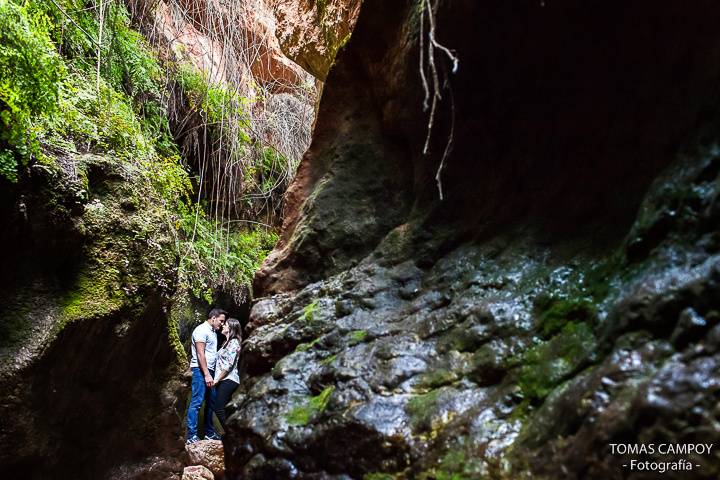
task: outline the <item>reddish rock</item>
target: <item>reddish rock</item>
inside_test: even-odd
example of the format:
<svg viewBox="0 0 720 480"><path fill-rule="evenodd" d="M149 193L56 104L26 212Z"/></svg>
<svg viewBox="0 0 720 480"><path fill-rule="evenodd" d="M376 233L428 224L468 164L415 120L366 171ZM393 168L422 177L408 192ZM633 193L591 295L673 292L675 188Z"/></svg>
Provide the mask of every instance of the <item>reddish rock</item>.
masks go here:
<svg viewBox="0 0 720 480"><path fill-rule="evenodd" d="M256 82L273 93L282 93L291 91L304 83L308 75L303 69L285 56L275 35L276 21L272 11L262 2L241 1L230 8L217 1L206 2L199 0L176 0L171 2L160 1L155 13L156 19L155 28L165 44L169 46L177 59L190 62L200 69L210 73L214 81L223 82L239 78L246 83L249 72ZM188 13L188 17L181 17L173 13L176 7ZM226 31L219 30L218 24L234 26ZM248 94L253 90L246 85Z"/></svg>
<svg viewBox="0 0 720 480"><path fill-rule="evenodd" d="M225 471L224 460L224 451L222 442L218 440L202 440L186 446L186 451L189 458L189 463L206 467L216 476L223 476Z"/></svg>
<svg viewBox="0 0 720 480"><path fill-rule="evenodd" d="M212 472L206 467L201 465L196 465L185 467L183 473L182 480L214 480L214 476Z"/></svg>
<svg viewBox="0 0 720 480"><path fill-rule="evenodd" d="M267 0L268 5L273 9L277 21L275 33L285 54L290 58L316 77L324 81L335 59L337 52L349 39L356 22L360 10L361 0L328 0L323 2L304 0Z"/></svg>
<svg viewBox="0 0 720 480"><path fill-rule="evenodd" d="M106 477L115 480L180 480L181 474L183 470L184 464L180 459L171 457L164 457L152 456L138 463L126 464L120 465L114 468Z"/></svg>

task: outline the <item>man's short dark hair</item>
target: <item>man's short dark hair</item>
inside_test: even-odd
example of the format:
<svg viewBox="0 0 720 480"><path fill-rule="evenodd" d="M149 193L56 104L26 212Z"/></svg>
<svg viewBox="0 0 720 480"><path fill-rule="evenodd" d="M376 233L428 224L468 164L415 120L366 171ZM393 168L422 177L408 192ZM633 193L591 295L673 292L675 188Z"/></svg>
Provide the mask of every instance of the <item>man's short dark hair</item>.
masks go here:
<svg viewBox="0 0 720 480"><path fill-rule="evenodd" d="M212 308L208 314L208 319L220 316L221 315L225 315L227 318L227 313L225 310L218 308Z"/></svg>

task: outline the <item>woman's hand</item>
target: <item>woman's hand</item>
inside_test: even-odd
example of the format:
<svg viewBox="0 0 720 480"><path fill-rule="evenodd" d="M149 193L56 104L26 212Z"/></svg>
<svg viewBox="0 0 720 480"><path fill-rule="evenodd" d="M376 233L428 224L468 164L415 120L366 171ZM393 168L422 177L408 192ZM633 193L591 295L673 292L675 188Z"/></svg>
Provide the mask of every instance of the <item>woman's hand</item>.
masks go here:
<svg viewBox="0 0 720 480"><path fill-rule="evenodd" d="M228 372L229 371L221 371L216 373L216 376L214 380L214 384L217 385L223 379L224 379Z"/></svg>

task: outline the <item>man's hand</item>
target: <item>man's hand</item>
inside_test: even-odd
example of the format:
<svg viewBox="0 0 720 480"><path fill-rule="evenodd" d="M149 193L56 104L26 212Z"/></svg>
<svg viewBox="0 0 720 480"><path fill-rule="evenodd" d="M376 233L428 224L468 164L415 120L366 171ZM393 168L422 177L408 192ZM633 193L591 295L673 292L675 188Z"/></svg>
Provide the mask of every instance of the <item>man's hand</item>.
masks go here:
<svg viewBox="0 0 720 480"><path fill-rule="evenodd" d="M209 388L213 387L214 382L212 377L208 372L204 377L206 386Z"/></svg>

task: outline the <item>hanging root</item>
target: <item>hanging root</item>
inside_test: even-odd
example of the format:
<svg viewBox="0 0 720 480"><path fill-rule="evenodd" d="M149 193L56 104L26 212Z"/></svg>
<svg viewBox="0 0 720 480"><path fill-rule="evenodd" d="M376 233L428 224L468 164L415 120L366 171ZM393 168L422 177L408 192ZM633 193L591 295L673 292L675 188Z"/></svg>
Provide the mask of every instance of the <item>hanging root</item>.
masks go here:
<svg viewBox="0 0 720 480"><path fill-rule="evenodd" d="M438 69L435 58L435 51L437 50L446 55L452 64L451 73L455 74L459 67L459 58L449 49L438 42L436 38L436 23L435 19L437 4L433 7L430 0L419 0L423 2L420 12L420 36L419 40L420 60L420 72L424 93L423 107L424 111L430 110L428 119L427 132L423 149L423 154L428 156L437 107L442 98ZM451 87L446 79L444 86L450 93L451 115L451 125L449 135L435 176L440 200L444 199L441 176L446 161L452 150L455 119L455 108ZM427 34L427 43L425 37L425 17L427 13L429 28ZM426 68L430 71L430 82L427 81Z"/></svg>
<svg viewBox="0 0 720 480"><path fill-rule="evenodd" d="M451 121L451 125L447 143L446 144L441 161L436 172L435 180L438 188L439 197L441 201L444 199L442 185L441 173L445 166L445 162L452 150L455 124L455 110L454 97L451 89L450 89Z"/></svg>
<svg viewBox="0 0 720 480"><path fill-rule="evenodd" d="M271 77L272 72L265 72L262 81L254 77L253 67L269 62L263 44L270 31L255 31L247 25L265 10L261 0L230 0L219 2L200 0L167 0L166 14L156 15L150 32L152 44L166 48L166 57L179 59L184 66L204 64L203 75L206 85L205 98L194 98L193 111L183 112L184 118L179 118L178 138L185 139L183 154L197 158L204 198L209 200L212 211L208 213L220 223L242 217L258 218L262 215L267 223L276 224L283 191L291 181L300 159L309 145L316 90L309 76L292 85L282 78ZM191 57L174 53L173 44L176 40L167 36L168 32L179 35L187 30L206 39L194 43ZM154 10L154 0L130 0L132 11L139 13ZM211 119L203 109L208 97L220 106ZM196 141L203 141L202 145L192 145Z"/></svg>

